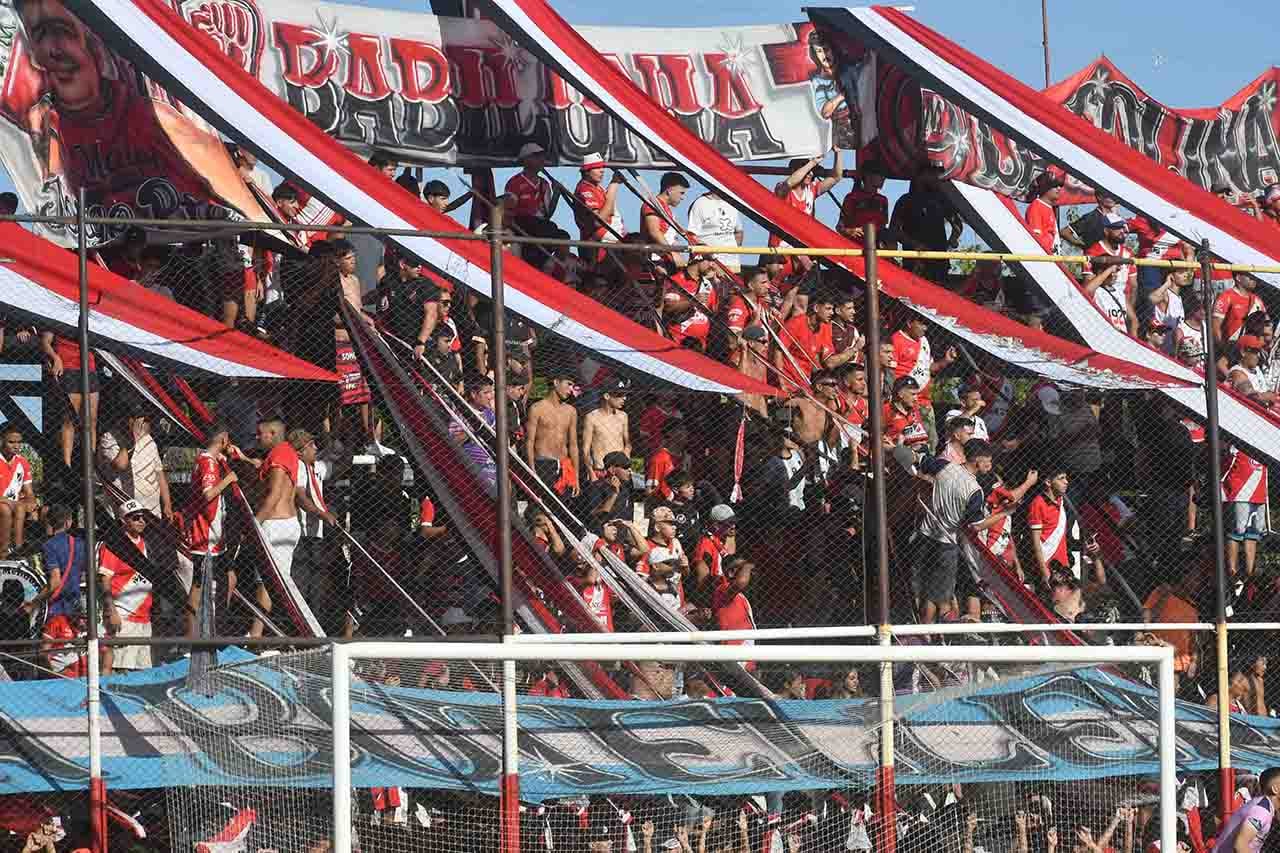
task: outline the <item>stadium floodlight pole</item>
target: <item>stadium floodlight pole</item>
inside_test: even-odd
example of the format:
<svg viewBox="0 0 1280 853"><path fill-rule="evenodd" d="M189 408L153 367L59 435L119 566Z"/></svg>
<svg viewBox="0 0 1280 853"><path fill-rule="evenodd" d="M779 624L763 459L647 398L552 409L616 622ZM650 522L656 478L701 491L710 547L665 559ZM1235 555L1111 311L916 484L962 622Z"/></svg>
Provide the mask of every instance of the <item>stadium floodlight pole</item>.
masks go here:
<svg viewBox="0 0 1280 853"><path fill-rule="evenodd" d="M871 459L874 514L871 525L864 524L864 529L874 529L878 595L878 641L881 646L888 647L892 642L890 602L883 434L883 390L879 357L880 345L880 326L877 242L877 227L873 221L864 226L866 295L866 369L868 385L870 431L869 446ZM896 846L896 824L894 783L894 703L893 664L883 660L880 664L880 763L876 778L875 811L880 821L881 839L876 849L892 853Z"/></svg>
<svg viewBox="0 0 1280 853"><path fill-rule="evenodd" d="M1049 32L1047 0L1041 0L1042 14L1042 25L1044 70L1045 88L1049 88L1051 85Z"/></svg>
<svg viewBox="0 0 1280 853"><path fill-rule="evenodd" d="M505 291L503 276L503 206L499 203L490 205L489 235L491 254L491 291L493 314L493 348L496 486L496 518L501 591L502 633L505 642L509 642L515 633L512 546L510 448L509 435L506 366ZM503 660L502 690L503 710L503 773L500 804L500 853L520 853L519 819L518 730L517 721L515 660Z"/></svg>
<svg viewBox="0 0 1280 853"><path fill-rule="evenodd" d="M86 601L88 625L87 652L87 702L90 772L89 786L91 839L95 853L107 853L105 792L101 766L100 677L99 629L96 561L93 447L93 424L90 419L92 410L90 404L90 351L87 240L85 216L86 196L82 186L78 195L77 215L79 315L78 343L80 350L79 385L82 403L80 414L80 442L84 530Z"/></svg>
<svg viewBox="0 0 1280 853"><path fill-rule="evenodd" d="M1229 813L1235 789L1230 750L1230 713L1228 643L1226 604L1225 536L1221 488L1221 468L1218 396L1216 376L1217 352L1213 329L1206 320L1202 326L1205 352L1204 374L1205 378L1206 420L1209 463L1208 492L1212 513L1212 532L1214 549L1217 651L1217 690L1219 741L1219 814L1224 821ZM1201 265L1202 287L1202 302L1206 307L1214 304L1212 259L1209 240L1205 238L1200 245L1198 259Z"/></svg>

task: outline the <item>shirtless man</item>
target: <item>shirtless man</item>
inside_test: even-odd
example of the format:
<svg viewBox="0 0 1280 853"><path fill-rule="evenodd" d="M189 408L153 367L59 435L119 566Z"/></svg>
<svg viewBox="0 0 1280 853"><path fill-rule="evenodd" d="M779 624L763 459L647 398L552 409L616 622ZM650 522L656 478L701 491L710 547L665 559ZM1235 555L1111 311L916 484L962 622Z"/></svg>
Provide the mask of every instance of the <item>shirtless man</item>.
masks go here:
<svg viewBox="0 0 1280 853"><path fill-rule="evenodd" d="M824 468L837 460L841 436L838 422L827 410L834 411L838 404L838 380L834 372L825 370L815 371L812 379L813 397L803 396L792 397L784 404L793 410L792 432L796 441L808 451L816 453L819 462Z"/></svg>
<svg viewBox="0 0 1280 853"><path fill-rule="evenodd" d="M531 406L528 413L526 448L527 461L544 483L562 495L567 491L575 498L581 493L575 460L580 458L578 440L577 411L569 401L573 394L576 379L568 368L558 368L552 378L552 389L548 395Z"/></svg>
<svg viewBox="0 0 1280 853"><path fill-rule="evenodd" d="M302 532L297 512L296 497L299 458L295 449L285 440L286 426L279 418L269 417L259 422L257 429L259 445L269 452L261 461L250 461L258 470L258 478L261 484L255 517L261 528L275 566L285 578L290 577L294 552ZM264 611L270 612L271 600L260 579L257 594L258 600ZM264 626L261 620L255 618L250 629L250 636L261 636Z"/></svg>
<svg viewBox="0 0 1280 853"><path fill-rule="evenodd" d="M357 407L364 435L371 437L371 393L360 371L354 350L350 342L350 336L340 316L334 317L336 370L341 378L341 405ZM362 311L362 286L356 271L357 260L354 246L345 239L330 240L332 255L338 266L342 298L361 319L372 328L373 320Z"/></svg>
<svg viewBox="0 0 1280 853"><path fill-rule="evenodd" d="M584 465L594 480L605 476L604 458L611 452L621 452L629 458L632 450L630 437L628 416L624 409L629 391L629 383L622 378L609 383L603 391L600 406L586 415L583 421L582 448Z"/></svg>

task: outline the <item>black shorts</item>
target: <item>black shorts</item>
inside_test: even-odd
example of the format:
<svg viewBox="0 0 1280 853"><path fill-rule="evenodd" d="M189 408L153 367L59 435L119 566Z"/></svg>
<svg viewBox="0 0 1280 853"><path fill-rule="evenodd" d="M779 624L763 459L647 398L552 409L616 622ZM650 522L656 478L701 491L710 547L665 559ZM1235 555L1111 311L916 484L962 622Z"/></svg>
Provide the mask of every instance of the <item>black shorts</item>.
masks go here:
<svg viewBox="0 0 1280 853"><path fill-rule="evenodd" d="M81 377L79 367L72 370L64 370L58 381L66 394L81 394ZM89 383L90 393L95 393L99 391L99 378L96 370L90 370L89 375Z"/></svg>
<svg viewBox="0 0 1280 853"><path fill-rule="evenodd" d="M921 602L932 602L936 604L945 604L955 597L960 550L958 545L939 542L923 535L918 543L914 580L917 594Z"/></svg>

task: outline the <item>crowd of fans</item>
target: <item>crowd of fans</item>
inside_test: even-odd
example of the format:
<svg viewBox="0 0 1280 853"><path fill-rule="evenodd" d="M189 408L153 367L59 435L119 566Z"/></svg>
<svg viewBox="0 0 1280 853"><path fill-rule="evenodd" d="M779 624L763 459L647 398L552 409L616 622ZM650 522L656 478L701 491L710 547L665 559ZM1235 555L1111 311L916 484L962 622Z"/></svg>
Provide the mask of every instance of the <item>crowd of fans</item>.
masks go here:
<svg viewBox="0 0 1280 853"><path fill-rule="evenodd" d="M558 202L570 205L581 236L606 248L512 246L525 261L683 346L721 360L778 392L732 399L665 392L509 315L506 352L493 351L493 306L373 238L302 231L292 252L275 245L165 244L163 233L131 229L101 253L104 264L160 294L210 314L339 374L339 392L229 381L202 386L216 421L180 465L191 483L173 483L174 439L152 436L154 411L113 398L99 418L98 370L90 356L91 394L82 400L77 346L57 333L9 324L6 346L38 349L63 412L53 444L67 473L77 453L79 418L89 418L97 470L119 526L101 547L105 630L146 636L151 631L153 586L174 593L156 611L178 634L195 631L203 586L214 578L222 611L239 613L249 634L261 634L281 612L252 566L266 557L245 547L239 495L246 495L275 567L290 578L327 632L370 635L423 629L417 610L394 594L398 583L447 631L479 630L495 619L493 587L414 461L400 455L361 370L344 316L377 328L450 406L449 435L484 483L497 478L488 434L498 405L507 406L517 460L583 524L568 536L561 510L520 493L521 527L556 563L602 628L635 630L638 615L619 605L610 574L623 564L668 608L702 629L873 622L875 530L869 531L867 361L875 356L882 378L887 524L895 621L1158 618L1180 607L1203 611L1205 551L1196 538L1207 488L1203 430L1159 396L1102 394L1020 377L935 330L918 314L890 308L880 353L868 353L861 323L862 287L807 256L693 256L686 243L741 244L744 232L736 209L712 192L691 198L685 177L668 172L642 201L634 230L622 208L634 184L590 155L573 190L554 182L538 143L521 149L522 168L493 199L478 189L455 201L442 181L425 182L376 154L370 163L444 216L464 204L501 204L513 232L566 238L553 219ZM1189 273L1128 265L1130 257L1189 258L1192 249L1099 192L1097 208L1059 227L1059 182L1046 174L1026 211L1027 224L1048 252L1070 242L1096 260L1078 272L1080 286L1115 327L1202 371L1206 333L1218 341L1218 377L1263 408L1277 400L1274 327L1252 276L1222 276L1207 311ZM85 573L71 491L58 494L49 464L40 495L18 431L11 428L0 447L8 477L0 508L0 550L21 557L40 551L50 583L22 606L45 615L45 667L60 672L79 663L61 644L74 636ZM890 212L882 169L872 162L846 173L838 151L830 171L816 158L793 162L774 190L796 213L814 215L818 198L852 179L835 227L855 240L874 222L882 246L940 250L957 246L964 228L934 169L924 168ZM1233 446L1223 462L1230 570L1242 607L1271 605L1262 539L1269 533L1266 466ZM1056 325L1052 304L990 263L958 274L947 261L906 262L916 273L1033 325ZM296 221L311 199L287 182L268 190L285 221ZM494 399L494 359L507 360L507 400ZM1260 217L1280 217L1280 189L1254 205ZM246 180L262 183L251 154L234 151ZM614 251L619 243L663 243L667 252ZM150 654L123 654L115 667L148 665ZM1198 649L1184 636L1179 649L1190 660Z"/></svg>

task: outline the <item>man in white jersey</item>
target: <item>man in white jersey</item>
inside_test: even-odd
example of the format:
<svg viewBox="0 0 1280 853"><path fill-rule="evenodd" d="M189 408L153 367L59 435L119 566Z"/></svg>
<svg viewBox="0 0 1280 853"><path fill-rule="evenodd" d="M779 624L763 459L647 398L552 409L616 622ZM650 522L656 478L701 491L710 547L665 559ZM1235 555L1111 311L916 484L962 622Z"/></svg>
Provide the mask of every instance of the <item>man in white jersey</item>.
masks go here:
<svg viewBox="0 0 1280 853"><path fill-rule="evenodd" d="M1259 795L1232 814L1218 836L1211 853L1260 853L1270 831L1273 819L1280 802L1280 767L1272 767L1263 772L1259 781Z"/></svg>

